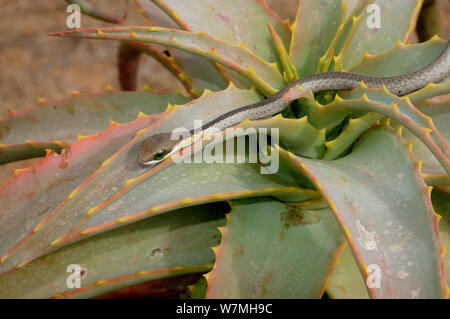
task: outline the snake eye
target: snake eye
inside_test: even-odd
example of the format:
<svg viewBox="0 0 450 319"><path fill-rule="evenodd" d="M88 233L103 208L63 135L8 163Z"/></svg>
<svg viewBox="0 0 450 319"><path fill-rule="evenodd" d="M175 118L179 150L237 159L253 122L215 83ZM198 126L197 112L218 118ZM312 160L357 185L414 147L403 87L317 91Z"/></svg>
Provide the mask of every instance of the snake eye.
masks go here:
<svg viewBox="0 0 450 319"><path fill-rule="evenodd" d="M155 160L159 160L163 159L166 155L167 153L166 149L161 149L156 153L155 153L153 157Z"/></svg>

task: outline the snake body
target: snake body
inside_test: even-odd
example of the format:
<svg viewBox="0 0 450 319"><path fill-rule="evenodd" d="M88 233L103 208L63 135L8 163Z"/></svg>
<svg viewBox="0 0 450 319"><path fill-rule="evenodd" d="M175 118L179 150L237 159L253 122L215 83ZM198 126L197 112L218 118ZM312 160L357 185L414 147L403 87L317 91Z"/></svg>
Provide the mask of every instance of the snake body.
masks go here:
<svg viewBox="0 0 450 319"><path fill-rule="evenodd" d="M422 88L431 82L438 82L446 78L450 73L450 41L448 41L446 47L442 52L432 63L417 71L404 75L385 77L378 77L349 72L327 72L310 75L291 83L272 96L260 102L240 107L221 115L207 123L201 128L204 130L211 128L217 129L221 131L229 127L231 127L247 119L256 120L270 117L284 110L290 102L283 98L289 90L299 85L306 91L310 90L314 93L321 91L334 90L348 90L356 88L360 85L362 80L367 87L376 88L381 88L384 84L390 92L396 95L401 96L413 92ZM161 133L151 136L142 142L138 158L138 162L144 165L152 165L157 163L164 159L180 141L171 140L171 133ZM157 158L155 154L161 154L163 158ZM195 131L191 130L191 136Z"/></svg>

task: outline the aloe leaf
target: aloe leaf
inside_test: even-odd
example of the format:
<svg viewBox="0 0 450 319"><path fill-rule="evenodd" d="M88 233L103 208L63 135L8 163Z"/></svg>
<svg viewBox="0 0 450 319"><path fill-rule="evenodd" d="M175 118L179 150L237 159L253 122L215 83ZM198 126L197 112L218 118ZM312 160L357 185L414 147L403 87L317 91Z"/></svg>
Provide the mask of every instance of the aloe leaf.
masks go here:
<svg viewBox="0 0 450 319"><path fill-rule="evenodd" d="M189 119L202 119L206 122L220 114L237 106L257 101L261 98L255 92L231 87L225 91L214 93L207 93L201 98L186 106L174 107L160 115L159 121L140 133L128 144L101 165L86 181L76 189L67 187L64 191L53 193L51 188L44 188L34 185L34 189L39 191L26 203L34 205L22 212L20 207L12 208L17 215L35 214L45 208L45 218L36 226L38 220L17 226L21 228L14 231L14 227L7 228L17 234L9 237L2 250L3 264L0 268L3 271L24 263L39 256L43 250L52 249L51 243L55 244L62 240L62 236L69 232L80 223L92 218L98 224L104 224L99 230L105 227L116 227L127 218L121 219L125 214L131 215L130 222L133 218L133 213L140 213L130 206L117 212L122 215L115 219L114 214L106 206L116 199L121 199L142 182L161 171L157 176L161 177L164 172L175 174L170 179L162 181L169 187L178 187L173 181L178 181L184 168L180 165L173 165L174 171L170 171L171 162L167 161L150 170L139 165L137 161L138 146L146 137L161 132L169 132L175 128L187 126L190 130ZM297 199L317 197L317 192L293 187L296 183L290 182L287 186L277 179L264 178L254 167L255 186L261 195L272 191L281 195L293 196ZM212 170L220 175L229 176L231 197L248 195L252 193L240 181L240 177L251 168L237 165L218 164L223 165L223 169ZM144 209L144 214L137 214L137 217L143 217L157 201L161 204L165 203L163 197L149 197L146 189L155 185L150 179L148 185L136 190L144 199L132 202ZM189 205L192 200L182 201L183 195L177 191L162 192L164 196L180 196L179 202L175 201L153 208L158 212L174 205ZM209 201L214 200L214 190L207 184L202 189L202 177L197 177L199 188L185 187L187 191L209 191L203 200ZM48 208L46 201L40 203L39 199L47 197L51 192L52 200L59 204L55 211L55 206ZM48 163L48 167L56 167L61 159L55 157L56 163ZM147 208L140 206L148 199L152 200ZM26 239L17 244L17 239L27 235ZM106 215L95 214L103 208ZM24 195L18 191L15 187L16 197ZM38 181L44 185L47 183L45 178ZM238 191L233 195L234 185L238 187ZM191 183L190 177L186 176L185 181ZM5 191L12 191L10 187L5 187ZM6 199L1 203L8 207ZM217 200L227 194L216 196ZM211 165L201 164L209 169ZM280 185L280 191L273 188ZM227 187L227 183L217 187ZM9 249L9 253L5 254L5 248ZM234 177L232 170L239 178ZM201 169L196 173L201 175ZM121 200L119 206L125 202ZM212 109L211 104L217 107ZM202 200L201 195L197 201Z"/></svg>
<svg viewBox="0 0 450 319"><path fill-rule="evenodd" d="M405 45L398 41L392 49L377 55L365 54L361 62L348 71L377 76L391 76L404 74L412 72L432 62L442 51L445 46L445 42L436 37L427 42L414 45ZM324 158L329 160L334 159L343 154L363 132L378 120L382 118L382 114L373 113L369 113L360 118L351 119L346 129L335 139L325 143L327 148ZM449 92L448 85L442 84L437 85L431 84L426 87L418 91L408 95L412 102L418 99L426 98ZM432 154L429 155L436 162ZM421 149L425 149L422 143ZM439 126L438 129L442 132ZM427 149L426 152L430 153Z"/></svg>
<svg viewBox="0 0 450 319"><path fill-rule="evenodd" d="M94 18L107 22L120 24L122 22L126 19L128 10L128 0L125 1L126 5L125 13L121 16L115 16L98 9L86 0L66 0L67 3L71 4L75 4L80 6L81 12Z"/></svg>
<svg viewBox="0 0 450 319"><path fill-rule="evenodd" d="M222 240L219 246L214 248L216 259L213 270L205 276L208 282L206 298L320 298L324 290L328 275L344 242L342 233L335 219L328 209L311 211L285 204L269 199L247 199L233 202L233 210L227 217L227 223L223 228L219 228L222 233Z"/></svg>
<svg viewBox="0 0 450 319"><path fill-rule="evenodd" d="M0 216L0 230L1 237L0 252L2 264L9 250L30 235L38 224L50 216L52 211L75 189L87 180L101 165L107 159L133 138L139 130L152 125L161 120L161 116L147 116L142 113L135 121L126 124L111 123L108 129L98 134L81 137L67 149L60 154L49 152L46 157L36 164L29 168L16 171L13 179L0 188L0 193L2 212ZM152 105L152 101L147 94L143 102ZM155 102L167 102L157 96ZM127 95L135 96L137 95L128 93Z"/></svg>
<svg viewBox="0 0 450 319"><path fill-rule="evenodd" d="M25 160L19 161L17 161L1 165L0 168L0 187L11 180L14 176L16 174L22 169L25 169L36 164L39 160L40 162L41 158L34 158Z"/></svg>
<svg viewBox="0 0 450 319"><path fill-rule="evenodd" d="M448 81L444 80L437 84L431 83L430 83L425 87L421 89L404 96L409 98L411 102L415 103L437 96L444 95L450 93L450 81Z"/></svg>
<svg viewBox="0 0 450 319"><path fill-rule="evenodd" d="M2 265L8 267L5 263L5 259L14 247L33 234L41 223L51 216L53 210L75 189L87 181L90 175L101 167L102 162L106 160L134 137L139 130L155 124L162 117L154 116L142 116L128 124L114 124L103 132L80 139L60 154L48 152L45 158L29 168L16 171L14 178L0 188L0 200L2 211L0 218L0 231L1 237L0 252Z"/></svg>
<svg viewBox="0 0 450 319"><path fill-rule="evenodd" d="M432 176L436 182L440 176L441 183L445 180L449 181L448 174L425 145L413 134L407 131L404 133L405 139L414 141L414 145L413 152L415 157L419 160L423 161L422 171L427 181L431 181ZM417 108L425 114L431 117L436 127L442 135L443 139L448 143L450 143L450 99L435 102L432 98L431 100L426 100L416 103ZM432 185L436 185L436 183L429 183Z"/></svg>
<svg viewBox="0 0 450 319"><path fill-rule="evenodd" d="M134 4L138 7L137 12L141 14L145 18L148 25L165 27L175 29L179 28L176 22L170 17L162 10L150 0L133 0Z"/></svg>
<svg viewBox="0 0 450 319"><path fill-rule="evenodd" d="M285 148L295 154L311 158L319 158L324 154L325 148L325 129L319 130L312 126L308 121L306 117L299 119L293 119L283 118L281 114L279 114L271 118L263 120L253 121L247 120L237 126L243 128L243 129L256 128L256 129L263 128L267 129L270 136L271 129L275 128L278 129L279 138Z"/></svg>
<svg viewBox="0 0 450 319"><path fill-rule="evenodd" d="M347 71L376 76L395 76L410 73L418 70L433 62L442 52L446 45L446 41L443 40L436 36L426 42L422 43L407 45L400 41L397 41L393 47L383 52L374 55L366 53L361 60L361 61Z"/></svg>
<svg viewBox="0 0 450 319"><path fill-rule="evenodd" d="M271 37L266 25L268 22L280 36L287 48L290 37L290 32L288 24L284 22L261 0L246 0L248 1L232 0L225 1L217 0L192 0L188 2L173 0L151 0L157 5L177 23L184 30L196 32L205 32L215 38L237 45L243 44L258 56L264 60L270 62L278 62L277 53L271 42ZM235 14L237 9L240 14Z"/></svg>
<svg viewBox="0 0 450 319"><path fill-rule="evenodd" d="M364 280L360 272L357 264L350 248L346 246L339 256L337 264L333 269L329 278L329 282L326 289L326 292L329 297L333 299L368 299L369 297Z"/></svg>
<svg viewBox="0 0 450 319"><path fill-rule="evenodd" d="M376 122L384 117L384 115L374 112L370 112L358 118L350 118L347 127L340 133L338 137L330 141L325 142L326 151L323 157L324 160L332 160L337 158L346 153L354 142L372 125Z"/></svg>
<svg viewBox="0 0 450 319"><path fill-rule="evenodd" d="M353 0L347 3L348 6L345 11L349 11L349 7L353 7L349 13L346 17L344 22L339 26L336 33L327 50L319 60L319 65L317 69L317 73L322 72L330 71L334 58L340 54L346 42L349 37L356 29L358 25L361 21L362 13L374 0Z"/></svg>
<svg viewBox="0 0 450 319"><path fill-rule="evenodd" d="M169 63L174 65L177 70L175 74L183 84L193 87L187 90L198 97L206 88L212 91L218 91L226 88L229 81L233 81L234 84L240 87L249 87L248 81L238 74L232 71L227 72L223 67L216 63L212 63L206 58L173 48L163 47L162 50L164 59L169 60ZM138 11L146 18L148 25L166 27L176 29L177 25L167 16L152 2L148 0L133 0L138 7ZM139 43L142 45L149 45L144 43Z"/></svg>
<svg viewBox="0 0 450 319"><path fill-rule="evenodd" d="M298 74L294 65L293 65L286 48L281 38L269 23L267 23L271 36L283 69L283 75L287 84L293 81L298 78Z"/></svg>
<svg viewBox="0 0 450 319"><path fill-rule="evenodd" d="M10 161L45 155L45 149L53 149L58 150L77 140L78 135L88 135L102 131L109 127L112 121L119 123L124 123L134 120L141 111L148 114L155 114L164 111L168 103L186 103L189 99L177 94L167 95L158 95L147 92L107 92L102 94L88 95L82 95L76 92L72 97L55 101L41 101L38 106L16 111L10 111L5 118L0 119L0 163L5 163Z"/></svg>
<svg viewBox="0 0 450 319"><path fill-rule="evenodd" d="M304 0L299 2L299 5L294 23L289 54L292 62L298 71L299 77L303 77L315 73L318 66L320 57L325 53L337 31L337 30L343 19L344 11L342 1L312 0Z"/></svg>
<svg viewBox="0 0 450 319"><path fill-rule="evenodd" d="M257 56L244 45L235 45L219 40L201 32L196 33L156 27L120 27L116 28L86 29L65 32L53 33L50 35L81 37L92 39L103 39L127 41L139 41L165 45L176 48L205 57L224 66L237 72L253 83L261 92L267 95L271 95L275 93L284 86L283 79L277 68L276 64L266 62Z"/></svg>
<svg viewBox="0 0 450 319"><path fill-rule="evenodd" d="M142 176L142 180L132 181L139 185L133 188L125 186L120 193L121 197L119 201L115 200L115 196L89 211L87 216L82 220L72 232L62 239L62 243L95 233L111 227L115 227L177 208L201 203L235 198L271 195L282 200L300 202L316 199L320 197L316 191L302 188L291 179L281 175L266 177L260 173L260 166L256 164L232 164L228 163L218 164L201 163L203 164L178 164L167 168L155 175L150 174ZM152 197L148 197L148 190L158 184L158 189L152 191ZM130 205L128 200L136 198L140 201ZM241 180L241 176L245 176L245 184ZM191 169L192 173L184 173ZM184 192L179 191L187 187ZM178 181L174 186L174 180Z"/></svg>
<svg viewBox="0 0 450 319"><path fill-rule="evenodd" d="M326 128L330 129L338 125L348 116L357 117L369 112L377 112L391 118L396 120L407 128L422 141L439 161L448 174L450 171L450 149L445 140L433 123L432 119L418 110L411 102L408 96L401 98L391 93L383 85L383 88L369 88L362 83L359 88L349 91L341 93L344 99L337 95L335 99L332 103L325 105L320 104L316 101L314 105L309 106L308 114L308 119L311 124L317 128ZM308 92L297 86L287 92L283 98L287 101L300 97L305 96Z"/></svg>
<svg viewBox="0 0 450 319"><path fill-rule="evenodd" d="M222 204L208 204L179 210L117 229L68 246L40 258L21 268L0 276L0 298L87 298L139 283L193 273L201 273L209 270L214 262L214 254L209 248L220 243L220 233L216 228L224 224L224 213L229 208ZM65 271L70 264L78 265L82 268L81 287L72 289L67 286L68 277L73 273Z"/></svg>
<svg viewBox="0 0 450 319"><path fill-rule="evenodd" d="M408 42L413 33L423 0L413 0L406 3L401 1L380 0L376 0L371 3L377 6L380 16L380 27L378 28L371 24L372 18L377 13L374 11L363 10L359 22L347 40L340 55L337 58L337 65L342 64L343 69L347 70L359 62L365 52L372 54L376 54L390 49L399 39L404 42Z"/></svg>
<svg viewBox="0 0 450 319"><path fill-rule="evenodd" d="M326 200L341 226L352 249L364 278L369 278L373 285L367 289L371 296L377 298L447 298L447 288L442 265L441 246L437 231L437 216L433 210L430 199L430 193L420 175L419 164L413 159L411 151L399 135L394 134L388 129L375 129L365 134L348 156L331 162L301 158L286 152L279 152L282 158L295 162L300 170L309 177Z"/></svg>
<svg viewBox="0 0 450 319"><path fill-rule="evenodd" d="M105 132L81 140L71 146L70 152L63 157L56 154L51 154L44 160L16 177L11 183L4 186L0 191L1 204L5 212L0 222L1 234L7 235L8 240L3 240L0 251L0 259L4 262L8 252L18 244L19 240L23 240L32 235L33 229L37 230L36 226L45 221L62 202L69 201L68 197L75 190L86 185L90 185L91 179L103 177L113 179L108 183L101 179L91 191L92 203L98 200L100 204L104 193L105 199L122 187L125 181L145 171L145 168L139 166L136 157L132 160L128 159L127 154L122 153L121 161L114 174L103 176L98 171L108 164L102 165L105 161L133 138L138 131L155 124L173 111L173 107L157 117L142 116L135 121L122 127L116 125ZM176 127L193 124L182 121L188 113L194 118L201 118L198 114L207 114L211 112L210 106L213 100L222 102L225 108L247 101L254 101L259 99L258 95L251 91L241 91L232 87L227 91L221 94L222 98L212 94L206 94L209 98L197 100L196 104L203 104L196 112L189 108L179 108L178 124L172 123L172 127L169 131ZM28 257L35 254L34 250L46 247L49 243L41 242L41 247L37 246L28 252ZM77 217L77 211L68 209L67 213L72 217ZM9 266L7 261L1 269L17 266L17 261ZM83 215L89 207L82 207L78 213ZM22 197L30 193L29 200L23 202ZM62 173L48 176L52 171L60 171ZM21 217L28 219L28 223L24 223ZM66 168L60 169L61 161ZM75 225L66 224L69 228ZM132 166L133 174L129 170ZM85 200L91 196L84 196ZM69 204L73 205L74 199ZM134 155L137 147L134 147ZM14 231L15 227L20 227Z"/></svg>

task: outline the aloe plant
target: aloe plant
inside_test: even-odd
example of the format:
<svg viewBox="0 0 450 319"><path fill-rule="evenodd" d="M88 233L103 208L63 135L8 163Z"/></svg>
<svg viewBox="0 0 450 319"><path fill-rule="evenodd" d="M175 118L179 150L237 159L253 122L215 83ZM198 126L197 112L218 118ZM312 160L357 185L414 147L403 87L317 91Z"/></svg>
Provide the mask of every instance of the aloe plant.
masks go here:
<svg viewBox="0 0 450 319"><path fill-rule="evenodd" d="M57 33L53 35L120 41L119 66L123 88L134 91L140 53L155 57L185 86L185 92L163 95L145 91L121 92L110 89L103 94L85 95L75 92L69 99L40 102L38 106L21 111L10 111L0 122L0 164L42 156L41 160L29 168L16 170L13 178L0 187L0 298L83 298L100 296L129 287L145 287L149 295L162 297L172 294L195 298L321 298L325 292L332 298L449 298L450 256L443 253L450 244L450 184L449 175L450 106L448 81L433 84L401 98L383 89L370 89L363 84L352 91L312 93L292 103L283 114L262 121L244 121L238 128L278 128L280 143L267 151L279 151L280 167L274 175L260 174L262 163L181 163L166 161L151 169L139 165L136 159L140 143L149 136L208 119L235 108L265 99L299 77L326 71L347 71L386 76L412 72L432 62L445 47L445 41L435 36L422 43L410 44L423 1L351 0L347 9L345 1L300 0L294 23L285 22L261 0L190 0L135 0L136 4L152 26L86 29ZM67 1L79 4L87 14L118 23L123 19L105 14L83 1ZM382 28L369 29L367 23L372 3L381 6ZM81 287L68 287L67 265L80 265ZM177 25L172 28L155 26L157 6ZM421 18L426 27L426 15Z"/></svg>

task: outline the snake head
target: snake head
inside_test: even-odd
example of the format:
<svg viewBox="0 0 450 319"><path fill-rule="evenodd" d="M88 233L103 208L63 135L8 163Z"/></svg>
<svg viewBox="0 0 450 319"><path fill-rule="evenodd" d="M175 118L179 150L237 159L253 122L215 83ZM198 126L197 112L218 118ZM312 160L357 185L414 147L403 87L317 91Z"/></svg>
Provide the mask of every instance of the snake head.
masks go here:
<svg viewBox="0 0 450 319"><path fill-rule="evenodd" d="M149 137L143 141L140 147L138 158L138 162L143 165L152 165L157 163L161 161L167 157L170 153L175 145L180 141L178 140L172 140L172 133L159 133Z"/></svg>

